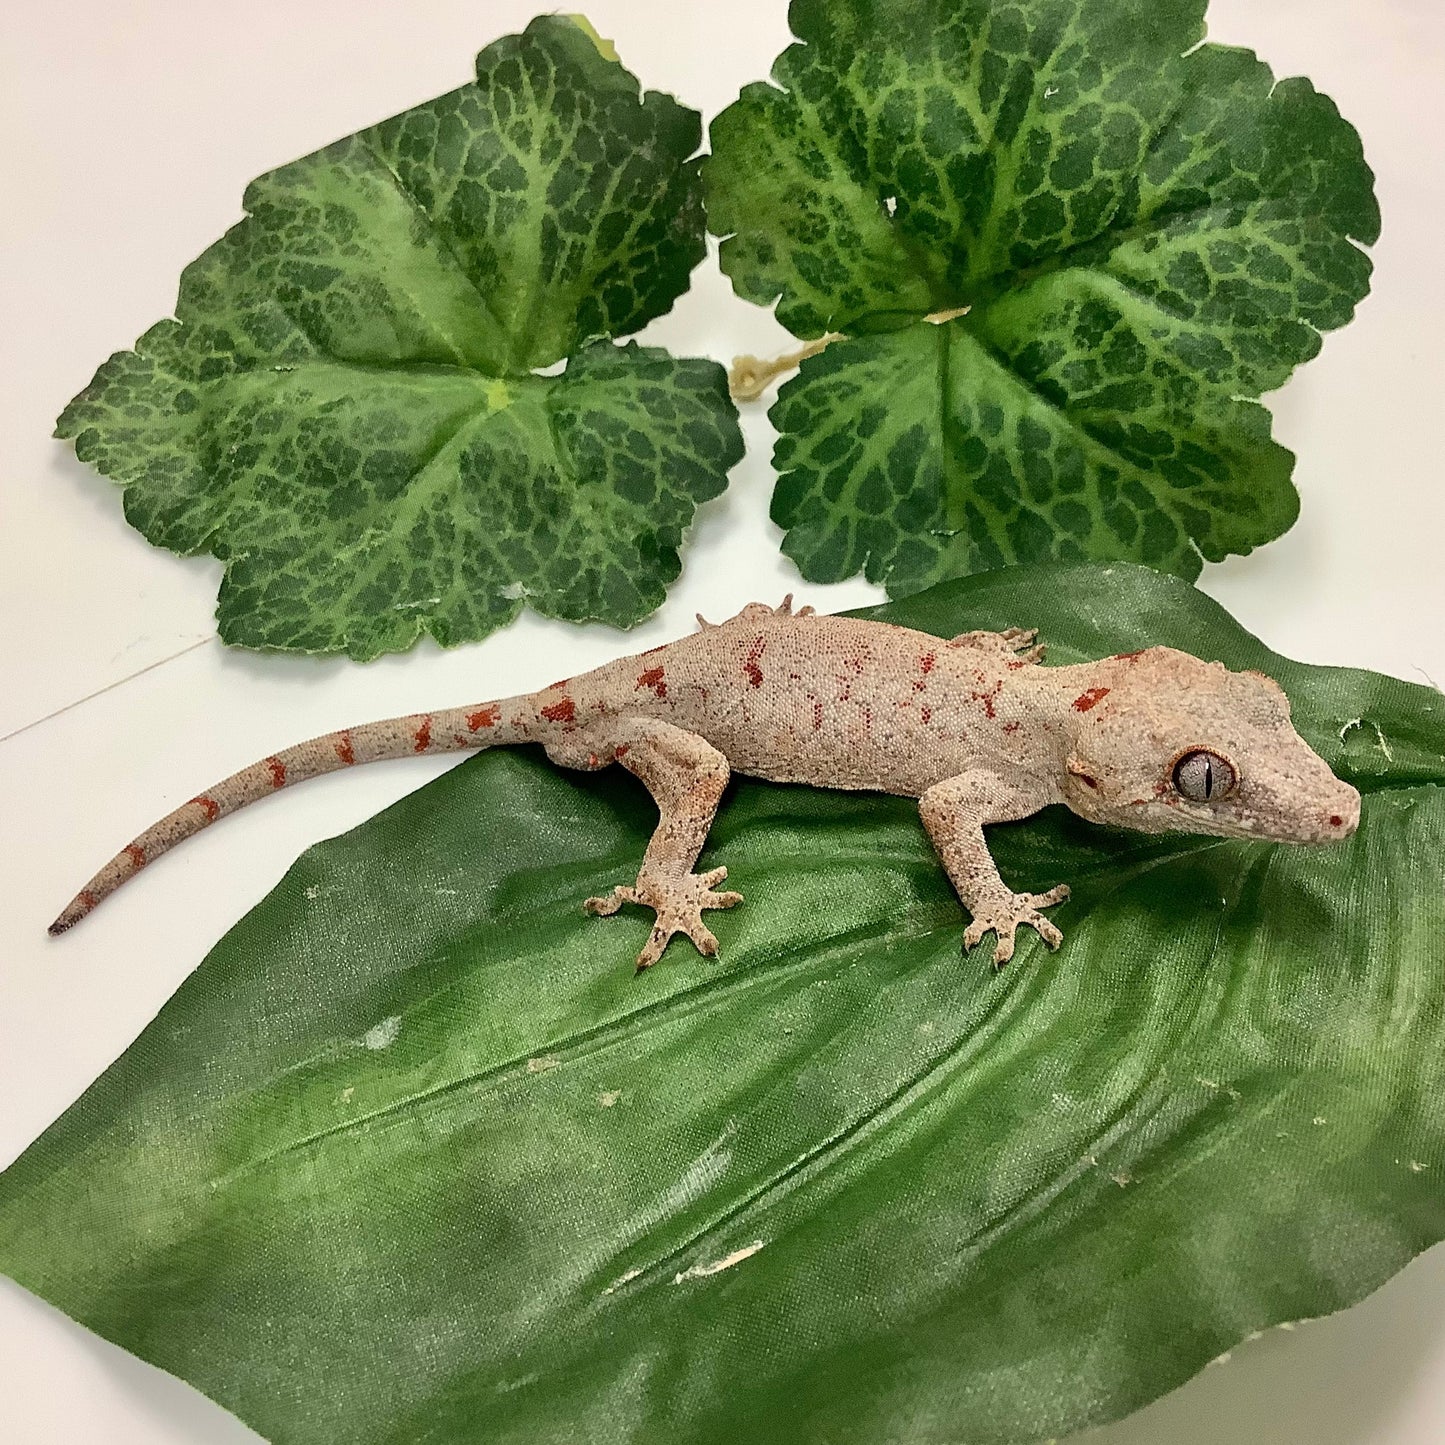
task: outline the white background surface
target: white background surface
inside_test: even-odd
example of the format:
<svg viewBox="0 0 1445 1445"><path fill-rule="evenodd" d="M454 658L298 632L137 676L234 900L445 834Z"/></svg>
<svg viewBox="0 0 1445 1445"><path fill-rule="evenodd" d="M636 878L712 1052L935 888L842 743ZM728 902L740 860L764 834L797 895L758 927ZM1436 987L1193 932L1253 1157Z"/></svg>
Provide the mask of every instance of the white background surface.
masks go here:
<svg viewBox="0 0 1445 1445"><path fill-rule="evenodd" d="M525 618L483 644L445 653L431 645L370 665L229 653L213 639L218 564L160 553L123 524L117 495L49 437L55 415L101 361L171 310L180 269L238 218L243 185L260 172L467 80L474 51L531 18L532 0L248 0L73 0L9 8L0 77L0 247L0 960L0 1166L10 1161L125 1048L222 932L267 891L304 846L359 822L447 765L440 758L388 764L311 783L203 835L126 889L85 927L54 943L44 926L89 872L145 824L231 770L312 733L378 716L515 692L688 631L696 609L713 617L793 588L824 611L875 600L871 586L801 587L768 521L770 431L759 407L748 411L749 453L726 496L702 509L669 604L633 635ZM1359 665L1444 682L1441 486L1435 444L1442 394L1445 12L1438 0L1214 0L1211 38L1255 47L1282 74L1307 73L1362 131L1385 215L1373 293L1356 319L1272 401L1278 437L1298 453L1303 519L1280 543L1207 572L1202 585L1276 648L1309 661ZM1249 1345L1166 1400L1095 1437L1100 1445L1285 1445L1437 1445L1445 1436L1445 1252L1434 1250L1354 1311ZM105 1445L235 1445L258 1438L191 1390L97 1339L0 1279L0 1440L23 1445L105 1441ZM669 0L593 0L587 12L643 81L713 115L786 44L785 0L695 5ZM773 353L790 341L766 313L736 300L710 261L686 298L644 338L689 354Z"/></svg>

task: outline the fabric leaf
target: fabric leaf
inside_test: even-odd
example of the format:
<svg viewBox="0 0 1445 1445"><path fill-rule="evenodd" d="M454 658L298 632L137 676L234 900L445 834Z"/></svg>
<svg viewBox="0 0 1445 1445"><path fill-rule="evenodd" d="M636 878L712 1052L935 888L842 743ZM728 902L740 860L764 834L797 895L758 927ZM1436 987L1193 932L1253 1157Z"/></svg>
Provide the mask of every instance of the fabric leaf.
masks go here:
<svg viewBox="0 0 1445 1445"><path fill-rule="evenodd" d="M680 568L676 548L697 504L720 493L743 447L719 367L598 340L629 334L669 309L705 250L696 163L700 118L660 93L648 93L575 22L545 16L481 52L474 82L262 177L245 194L246 218L184 271L176 314L106 363L57 424L83 459L124 486L127 518L154 543L185 554L209 550L228 564L218 614L222 637L245 646L346 652L359 659L410 646L424 630L446 644L479 638L516 615L526 600L548 615L632 625L657 607ZM535 374L568 358L563 376Z"/></svg>
<svg viewBox="0 0 1445 1445"><path fill-rule="evenodd" d="M1291 455L1271 439L1268 414L1255 400L1319 350L1321 331L1345 324L1367 290L1379 216L1357 134L1304 79L1276 81L1248 51L1202 43L1204 0L795 0L789 15L799 42L778 57L772 85L751 85L714 123L704 178L723 265L740 296L767 305L801 338L848 332L783 388L772 416L780 431L774 518L787 532L784 548L813 580L836 580L862 570L900 595L939 579L1026 560L1134 559L1193 578L1203 565L1276 538L1297 516ZM923 319L966 309L933 332Z"/></svg>
<svg viewBox="0 0 1445 1445"><path fill-rule="evenodd" d="M938 633L1037 625L1063 663L1163 642L1279 678L1304 735L1365 796L1361 829L1347 845L1310 848L1100 830L1058 809L989 834L1004 877L1017 888L1072 884L1057 955L1028 935L1005 971L959 951L965 918L908 800L739 782L725 800L702 866L726 863L745 904L711 918L723 950L711 961L676 943L646 976L632 970L651 917L584 918L579 901L634 876L656 813L634 779L554 770L537 751L495 751L457 768L353 832L308 851L271 895L219 944L125 1055L0 1180L0 1269L89 1327L199 1387L279 1445L533 1445L713 1442L1043 1441L1117 1416L1166 1392L1256 1329L1351 1304L1445 1232L1445 979L1439 953L1445 922L1445 700L1427 688L1364 672L1302 666L1271 653L1199 592L1147 569L1051 566L993 572L942 586L874 614Z"/></svg>

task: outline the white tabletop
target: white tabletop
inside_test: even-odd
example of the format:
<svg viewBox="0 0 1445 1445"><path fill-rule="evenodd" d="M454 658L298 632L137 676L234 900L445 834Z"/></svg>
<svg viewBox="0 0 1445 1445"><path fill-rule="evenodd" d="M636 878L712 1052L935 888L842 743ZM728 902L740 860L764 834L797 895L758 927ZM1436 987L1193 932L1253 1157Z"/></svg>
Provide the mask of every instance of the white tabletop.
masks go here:
<svg viewBox="0 0 1445 1445"><path fill-rule="evenodd" d="M430 644L370 666L229 652L213 637L218 563L158 552L123 523L117 494L49 436L56 414L102 359L171 311L180 269L236 220L244 183L273 166L466 80L475 50L530 19L535 0L252 0L241 6L178 0L72 0L11 8L0 65L3 207L0 217L0 427L6 463L0 485L0 941L0 1166L14 1158L124 1049L220 935L262 896L306 845L356 824L448 765L439 758L388 764L320 781L206 834L119 896L59 950L43 931L60 904L116 844L204 784L291 741L358 720L520 690L689 631L695 610L714 616L793 590L825 611L877 600L877 588L800 584L768 520L770 429L760 407L747 412L750 452L724 498L703 507L666 608L632 635L525 618L483 644L445 653ZM1445 9L1435 0L1214 0L1211 37L1257 49L1281 75L1307 73L1362 131L1385 215L1372 298L1272 402L1278 438L1297 452L1303 518L1280 543L1206 572L1202 585L1281 652L1445 682L1442 492L1433 433L1445 390L1439 331L1445 308L1440 229L1445 223ZM1094 1437L1105 1444L1432 1445L1445 1438L1445 1252L1437 1248L1352 1312L1254 1342L1145 1413ZM30 1445L102 1440L108 1445L234 1445L259 1438L190 1389L94 1337L0 1279L0 1439ZM713 116L787 41L784 0L691 6L672 0L592 0L587 13L638 75ZM644 337L684 354L774 353L790 343L768 313L736 300L710 261L686 297Z"/></svg>

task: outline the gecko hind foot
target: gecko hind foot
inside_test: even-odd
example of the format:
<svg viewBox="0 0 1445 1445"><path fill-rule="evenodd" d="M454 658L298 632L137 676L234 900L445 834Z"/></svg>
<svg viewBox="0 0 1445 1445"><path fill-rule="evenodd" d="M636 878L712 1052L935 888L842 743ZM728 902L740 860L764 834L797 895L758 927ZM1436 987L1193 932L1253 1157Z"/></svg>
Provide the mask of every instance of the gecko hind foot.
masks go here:
<svg viewBox="0 0 1445 1445"><path fill-rule="evenodd" d="M1012 958L1015 948L1015 931L1021 925L1033 927L1051 951L1057 949L1063 940L1060 930L1037 910L1063 902L1071 895L1067 885L1061 885L1043 894L1016 894L1005 892L981 901L973 911L973 920L964 934L963 948L966 953L979 944L989 931L996 933L993 965L999 969Z"/></svg>
<svg viewBox="0 0 1445 1445"><path fill-rule="evenodd" d="M947 645L952 648L973 647L998 653L1016 662L1035 663L1041 661L1046 651L1045 644L1037 642L1037 629L1023 629L1010 627L1002 632L978 630L961 634L949 640Z"/></svg>
<svg viewBox="0 0 1445 1445"><path fill-rule="evenodd" d="M702 910L730 908L742 902L742 895L732 891L716 892L713 887L727 878L727 868L719 867L704 873L665 878L639 876L634 886L617 886L610 895L587 898L583 905L585 912L597 916L610 916L618 912L623 903L634 903L655 910L656 921L649 939L636 960L638 972L657 963L674 933L684 933L704 956L716 956L719 942L702 920Z"/></svg>

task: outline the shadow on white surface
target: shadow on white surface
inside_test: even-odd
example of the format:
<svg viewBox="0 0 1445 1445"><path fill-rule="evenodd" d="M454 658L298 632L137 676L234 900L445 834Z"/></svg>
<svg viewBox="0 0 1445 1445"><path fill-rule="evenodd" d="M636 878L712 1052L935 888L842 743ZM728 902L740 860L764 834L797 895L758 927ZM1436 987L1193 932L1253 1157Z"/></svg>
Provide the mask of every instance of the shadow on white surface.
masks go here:
<svg viewBox="0 0 1445 1445"><path fill-rule="evenodd" d="M262 1438L184 1382L144 1362L69 1321L67 1317L0 1276L0 1340L6 1339L8 1323L25 1338L23 1359L13 1350L0 1350L0 1387L8 1402L6 1425L17 1433L4 1436L13 1445L169 1445L258 1445Z"/></svg>
<svg viewBox="0 0 1445 1445"><path fill-rule="evenodd" d="M1441 1377L1441 1320L1445 1310L1445 1249L1432 1250L1356 1308L1285 1331L1275 1330L1235 1351L1229 1362L1209 1369L1178 1390L1126 1420L1076 1438L1081 1445L1372 1445L1377 1439L1431 1445L1439 1438L1425 1410L1409 1406L1431 1392L1420 1388L1427 1373ZM24 1378L0 1366L0 1386L18 1410L24 1445L51 1445L104 1438L106 1445L254 1445L262 1438L189 1386L82 1329L8 1281L0 1278L0 1338L7 1318L26 1341ZM52 1382L73 1375L73 1387L57 1393Z"/></svg>
<svg viewBox="0 0 1445 1445"><path fill-rule="evenodd" d="M1437 1445L1440 1417L1427 1403L1445 1384L1445 1351L1440 1343L1445 1312L1445 1249L1437 1247L1423 1255L1374 1294L1349 1310L1285 1330L1273 1330L1233 1351L1231 1357L1126 1420L1079 1437L1079 1445L1332 1445L1369 1445L1386 1439L1393 1445Z"/></svg>

